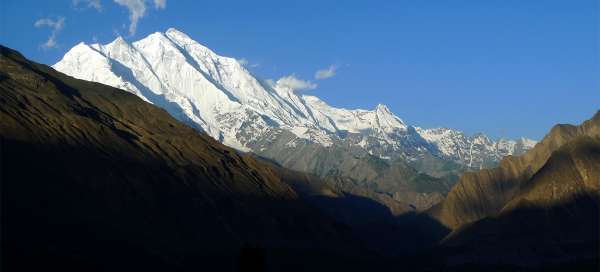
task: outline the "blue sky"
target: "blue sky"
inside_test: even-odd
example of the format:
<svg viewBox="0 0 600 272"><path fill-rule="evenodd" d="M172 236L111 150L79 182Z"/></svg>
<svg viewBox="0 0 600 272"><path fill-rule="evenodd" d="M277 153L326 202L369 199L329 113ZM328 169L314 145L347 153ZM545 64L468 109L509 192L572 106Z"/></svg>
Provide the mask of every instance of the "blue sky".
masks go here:
<svg viewBox="0 0 600 272"><path fill-rule="evenodd" d="M528 137L539 140L555 123L578 123L590 117L600 106L600 5L598 0L511 0L495 1L467 0L391 1L244 1L126 0L64 1L1 0L0 5L0 43L18 50L33 60L52 65L71 47L81 41L107 43L120 34L130 41L138 40L151 33L175 27L222 55L247 59L251 72L264 79L275 79L292 74L299 78L311 81L319 87L307 92L318 96L334 106L350 108L372 108L382 102L408 123L424 127L444 126L463 130L468 133L483 132L493 137ZM138 16L135 32L131 31L131 13L125 4L137 3L146 8L142 17ZM335 76L319 80L315 79L315 71L335 66Z"/></svg>

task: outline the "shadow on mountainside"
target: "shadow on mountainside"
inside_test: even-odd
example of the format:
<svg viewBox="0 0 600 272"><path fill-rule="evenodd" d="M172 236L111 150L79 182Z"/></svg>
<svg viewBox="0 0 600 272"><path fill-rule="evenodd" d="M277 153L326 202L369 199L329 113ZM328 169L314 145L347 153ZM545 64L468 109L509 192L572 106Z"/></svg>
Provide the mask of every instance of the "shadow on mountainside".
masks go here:
<svg viewBox="0 0 600 272"><path fill-rule="evenodd" d="M197 189L185 185L183 180L173 179L173 170L150 162L143 167L123 158L111 157L100 159L85 146L75 153L66 148L61 151L44 152L45 147L36 147L2 138L2 189L1 202L2 271L53 269L59 268L63 271L196 271L201 268L212 268L216 271L236 271L244 243L259 245L265 248L313 249L329 254L360 256L361 248L341 225L299 201L229 194L205 188Z"/></svg>
<svg viewBox="0 0 600 272"><path fill-rule="evenodd" d="M475 222L455 231L444 240L440 248L448 264L455 265L461 265L473 263L488 264L512 264L527 267L547 267L558 266L568 263L595 263L597 270L600 251L600 196L591 194L580 194L570 200L546 206L542 206L524 201L515 209L502 214L497 217L488 218Z"/></svg>
<svg viewBox="0 0 600 272"><path fill-rule="evenodd" d="M319 196L309 198L308 202L314 205L340 222L348 226L361 240L368 248L374 250L377 255L389 257L395 257L401 255L413 255L431 249L440 240L448 234L450 230L426 214L413 212L409 212L395 216L390 212L389 208L368 198L354 195L346 194L345 197L335 198Z"/></svg>
<svg viewBox="0 0 600 272"><path fill-rule="evenodd" d="M307 201L309 205L318 208L330 207L322 215L314 209L308 209L301 203L268 199L251 199L241 196L234 197L249 206L250 211L229 200L230 196L217 192L208 192L212 204L207 204L186 189L164 183L172 173L158 164L142 169L122 158L110 157L104 160L114 161L114 165L108 167L84 146L74 153L67 147L59 153L30 145L2 139L2 271L49 269L60 267L62 271L129 271L134 270L157 271L193 271L201 268L222 271L235 271L239 268L249 271L276 271L283 270L294 271L294 267L319 271L342 268L347 271L363 271L395 263L394 256L425 249L423 240L429 238L427 227L437 229L438 225L416 214L394 217L385 206L367 198L354 196L335 198L318 197ZM331 233L323 233L322 224L330 217L339 222L332 225ZM340 240L320 238L319 234L348 237ZM88 176L92 171L109 172L108 176ZM264 221L274 220L285 227L276 227ZM304 228L311 223L316 225L314 230ZM67 157L70 164L62 166Z"/></svg>
<svg viewBox="0 0 600 272"><path fill-rule="evenodd" d="M533 205L524 202L517 208L496 217L489 217L467 225L452 232L435 248L409 258L401 258L397 260L416 271L598 271L600 267L600 241L599 237L600 223L600 196L587 194L578 196L568 201L547 206Z"/></svg>

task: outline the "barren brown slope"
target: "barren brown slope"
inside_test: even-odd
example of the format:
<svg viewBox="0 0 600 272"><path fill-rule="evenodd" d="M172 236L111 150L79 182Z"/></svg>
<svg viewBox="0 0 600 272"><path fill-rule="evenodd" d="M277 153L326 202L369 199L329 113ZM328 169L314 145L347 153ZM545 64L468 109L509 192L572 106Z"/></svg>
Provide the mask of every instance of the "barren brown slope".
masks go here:
<svg viewBox="0 0 600 272"><path fill-rule="evenodd" d="M74 79L54 71L50 68L28 62L14 51L2 47L0 97L2 120L0 127L3 139L8 141L23 142L34 144L54 145L59 148L68 149L74 147L93 147L97 150L79 150L89 152L101 152L108 160L112 156L133 161L142 162L163 161L181 177L188 177L192 174L202 175L203 185L211 189L248 195L294 198L296 194L287 185L281 182L276 174L263 167L250 156L240 156L233 150L218 143L208 136L201 134L173 119L164 110L147 103L124 91L99 84Z"/></svg>
<svg viewBox="0 0 600 272"><path fill-rule="evenodd" d="M519 157L508 157L502 160L498 168L483 170L477 172L464 174L459 181L452 189L444 201L428 212L449 228L456 228L462 225L499 213L505 205L520 193L521 186L531 178L546 162L552 153L568 142L580 136L598 137L600 133L600 111L593 118L578 126L568 125L556 125L546 137L531 150Z"/></svg>
<svg viewBox="0 0 600 272"><path fill-rule="evenodd" d="M508 212L521 206L532 205L540 207L551 206L557 203L562 203L570 201L574 198L583 196L596 197L600 197L600 137L580 136L565 144L552 154L544 166L534 175L528 181L523 183L520 187L519 193L503 208L502 212Z"/></svg>
<svg viewBox="0 0 600 272"><path fill-rule="evenodd" d="M27 270L36 265L45 269L78 270L200 270L210 264L218 264L218 270L236 269L238 249L246 243L275 248L352 249L357 247L337 223L299 200L295 191L283 181L279 173L248 156L243 156L175 120L164 111L126 92L100 84L78 80L57 72L46 66L30 62L14 50L0 47L0 106L2 242L2 271Z"/></svg>
<svg viewBox="0 0 600 272"><path fill-rule="evenodd" d="M499 214L463 226L452 233L442 242L447 262L455 265L463 263L494 264L507 264L525 266L546 267L569 263L578 267L569 267L573 271L596 271L600 268L598 263L600 251L600 137L579 136L565 144L553 153L541 169L521 186L517 195L505 206Z"/></svg>

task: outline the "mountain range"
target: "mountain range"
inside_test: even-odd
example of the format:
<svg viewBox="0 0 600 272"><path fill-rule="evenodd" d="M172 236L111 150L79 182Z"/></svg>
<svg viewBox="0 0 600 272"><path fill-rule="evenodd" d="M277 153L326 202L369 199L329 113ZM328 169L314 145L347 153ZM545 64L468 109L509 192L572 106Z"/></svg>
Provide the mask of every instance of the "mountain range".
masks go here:
<svg viewBox="0 0 600 272"><path fill-rule="evenodd" d="M516 141L502 139L495 142L482 134L467 136L459 131L448 129L424 129L408 125L385 106L380 104L373 110L350 110L332 107L317 97L299 93L288 84L285 78L274 82L258 79L234 58L220 56L180 31L172 28L163 33L157 32L131 44L120 37L107 45L81 43L72 48L53 68L77 78L99 82L129 91L150 102L164 108L175 117L198 128L227 145L241 150L259 152L270 147L266 145L283 134L290 133L295 137L286 144L292 146L308 142L328 146L344 143L363 148L373 155L384 158L398 158L413 159L424 153L451 159L472 167L478 167L498 160L506 155L519 154L533 146L536 142L523 138Z"/></svg>
<svg viewBox="0 0 600 272"><path fill-rule="evenodd" d="M337 176L321 177L284 168L278 163L225 146L210 136L172 117L170 113L128 92L102 84L77 79L26 59L16 51L0 46L0 65L1 221L1 267L3 271L55 270L68 271L196 271L200 270L303 271L377 271L395 269L414 271L594 271L599 268L600 160L600 112L580 125L556 125L543 140L521 156L506 156L497 167L463 174L456 185L449 185L447 197L421 212L415 212L411 206L347 177ZM387 165L386 175L420 175L408 164ZM441 181L427 176L399 183L403 186L428 187Z"/></svg>
<svg viewBox="0 0 600 272"><path fill-rule="evenodd" d="M264 81L254 76L237 59L221 56L172 27L164 33L157 32L130 44L121 37L106 45L80 43L67 52L59 62L52 66L56 70L80 79L98 82L131 92L146 101L163 108L177 119L209 135L224 144L244 152L250 152L272 160L289 169L315 174L321 177L349 177L354 184L387 194L420 210L428 208L443 198L462 171L496 166L501 157L521 154L535 145L535 141L523 138L516 140L502 139L495 141L482 134L469 136L459 131L445 128L425 129L407 124L383 104L372 110L334 108L317 97L300 93L291 87L285 78L275 81Z"/></svg>

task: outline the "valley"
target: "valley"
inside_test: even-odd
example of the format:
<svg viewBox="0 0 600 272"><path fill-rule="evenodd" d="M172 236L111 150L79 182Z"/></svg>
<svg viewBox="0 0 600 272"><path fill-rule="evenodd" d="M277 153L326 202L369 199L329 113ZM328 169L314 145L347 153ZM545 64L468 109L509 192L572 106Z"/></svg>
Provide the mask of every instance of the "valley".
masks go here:
<svg viewBox="0 0 600 272"><path fill-rule="evenodd" d="M529 271L575 269L591 271L598 265L598 215L600 199L599 161L600 112L580 125L557 125L534 147L527 150L515 142L511 152L524 152L503 157L495 167L476 171L460 162L437 154L440 150L410 126L400 133L400 118L384 119L387 110L380 107L373 114L381 131L378 137L395 135L403 139L415 139L428 148L419 150L430 160L458 165L455 169L471 170L454 181L449 181L429 164L439 174L419 172L418 165L406 158L384 159L375 155L375 151L349 144L347 138L329 135L341 146L311 142L299 147L298 161L281 155L266 156L226 146L201 126L163 106L129 89L122 90L105 84L75 78L44 65L29 61L18 52L3 46L0 51L0 130L2 169L2 271L60 269L64 271L203 270L236 271L248 267L261 270L314 271L377 271L400 268L412 271ZM295 141L300 137L278 125L272 129ZM236 102L247 113L254 114L243 104ZM99 54L90 56L106 62ZM107 62L111 69L120 65ZM308 168L321 171L297 171Z"/></svg>
<svg viewBox="0 0 600 272"><path fill-rule="evenodd" d="M68 51L62 60L52 66L56 70L80 79L98 82L125 90L165 110L182 122L241 152L250 152L293 170L310 173L329 180L342 178L345 182L335 182L331 184L342 188L348 184L389 196L400 202L408 203L417 210L426 210L443 199L461 173L496 166L503 156L522 154L534 146L536 141L523 138L516 140L499 139L495 141L482 134L469 136L462 132L445 128L427 129L407 124L381 103L373 110L350 110L331 106L317 97L300 93L282 82L273 82L257 78L235 59L219 55L177 29L171 28L164 32L157 32L131 44L120 37L106 45L80 43Z"/></svg>

